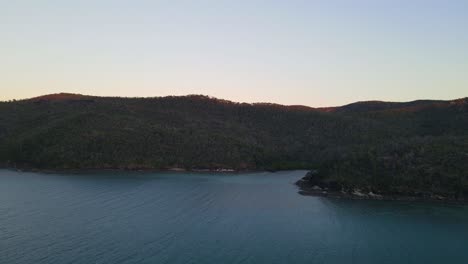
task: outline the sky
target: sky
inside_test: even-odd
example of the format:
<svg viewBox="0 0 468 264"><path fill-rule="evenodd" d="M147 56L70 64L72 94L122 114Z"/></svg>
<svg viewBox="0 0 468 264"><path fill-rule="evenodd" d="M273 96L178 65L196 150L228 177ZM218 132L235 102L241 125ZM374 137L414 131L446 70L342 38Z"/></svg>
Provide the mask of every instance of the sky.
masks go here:
<svg viewBox="0 0 468 264"><path fill-rule="evenodd" d="M104 96L122 96L137 97L200 94L241 102L268 102L292 105L331 106L366 100L407 101L418 99L454 99L468 96L468 1L400 0L271 0L267 1L257 0L160 0L78 0L0 0L0 100L22 99L52 93L65 92Z"/></svg>

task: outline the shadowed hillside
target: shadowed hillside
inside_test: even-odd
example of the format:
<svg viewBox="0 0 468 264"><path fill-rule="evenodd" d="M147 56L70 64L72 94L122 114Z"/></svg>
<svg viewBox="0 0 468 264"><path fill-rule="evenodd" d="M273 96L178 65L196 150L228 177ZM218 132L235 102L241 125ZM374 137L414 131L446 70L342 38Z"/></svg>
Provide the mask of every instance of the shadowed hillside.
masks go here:
<svg viewBox="0 0 468 264"><path fill-rule="evenodd" d="M197 95L177 97L139 98L96 97L68 94L56 94L18 101L0 103L0 161L6 166L16 166L43 169L119 168L124 169L162 169L166 168L207 169L227 168L234 169L301 169L318 168L323 177L337 182L342 186L355 186L388 191L404 191L404 188L459 193L468 190L468 98L451 101L418 101L406 103L362 102L341 107L316 109L302 106L285 106L273 104L254 104L238 103Z"/></svg>

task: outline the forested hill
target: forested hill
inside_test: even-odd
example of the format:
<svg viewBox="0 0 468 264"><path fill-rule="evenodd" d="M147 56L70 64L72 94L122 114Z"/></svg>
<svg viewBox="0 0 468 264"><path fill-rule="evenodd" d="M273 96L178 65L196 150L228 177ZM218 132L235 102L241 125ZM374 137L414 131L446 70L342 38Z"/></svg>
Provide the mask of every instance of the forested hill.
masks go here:
<svg viewBox="0 0 468 264"><path fill-rule="evenodd" d="M418 101L406 103L362 102L340 107L315 109L303 106L285 106L273 104L255 104L237 103L198 95L177 97L135 98L96 97L71 94L54 94L26 100L5 102L0 102L0 162L5 166L17 166L44 169L72 169L93 168L162 169L166 168L207 169L227 168L234 169L301 169L318 168L325 174L343 184L358 184L388 188L388 182L401 187L407 184L424 188L448 188L452 186L468 189L468 98L450 101Z"/></svg>

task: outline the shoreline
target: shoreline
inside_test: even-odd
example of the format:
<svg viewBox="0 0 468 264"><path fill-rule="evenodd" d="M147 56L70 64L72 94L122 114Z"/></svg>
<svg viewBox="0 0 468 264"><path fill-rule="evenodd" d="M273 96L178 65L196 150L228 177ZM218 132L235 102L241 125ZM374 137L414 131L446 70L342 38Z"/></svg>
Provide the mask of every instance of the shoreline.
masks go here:
<svg viewBox="0 0 468 264"><path fill-rule="evenodd" d="M356 200L396 201L407 202L431 202L456 205L468 205L468 199L455 199L450 197L446 197L438 195L426 196L414 196L401 194L396 194L364 193L357 189L350 191L335 191L325 187L321 187L317 185L313 185L309 182L310 178L310 174L308 173L293 184L298 188L297 194L304 196L308 196L321 197L333 199ZM114 172L131 172L152 173L171 172L175 173L179 172L194 173L210 173L233 174L245 173L268 172L274 173L278 171L260 169L262 170L238 170L222 168L214 169L186 169L177 167L160 169L152 168L94 168L72 169L40 169L29 167L21 167L1 166L0 164L0 169L11 170L11 171L33 173L56 174L78 174Z"/></svg>
<svg viewBox="0 0 468 264"><path fill-rule="evenodd" d="M448 198L442 199L427 197L406 196L390 195L382 195L378 198L370 196L359 196L348 193L334 192L327 192L325 195L324 193L311 190L305 190L301 188L297 193L304 196L320 197L332 199L353 200L381 201L388 201L411 202L426 202L446 204L453 205L468 205L468 200L462 200L452 199Z"/></svg>
<svg viewBox="0 0 468 264"><path fill-rule="evenodd" d="M331 190L326 187L321 187L315 184L314 185L309 182L310 178L309 173L299 180L294 184L299 188L298 194L305 196L309 196L322 197L334 199L355 200L364 200L387 201L416 202L426 202L459 205L468 205L468 199L457 199L440 195L435 195L435 194L423 196L415 196L404 194L387 194L370 192L366 193L357 188L351 191L342 191Z"/></svg>
<svg viewBox="0 0 468 264"><path fill-rule="evenodd" d="M266 172L274 172L276 171L262 169L256 170L251 169L239 170L225 168L209 169L187 169L175 167L171 168L110 168L91 168L69 169L41 169L30 167L23 167L1 166L0 164L0 169L10 170L20 172L30 172L34 173L55 174L65 173L76 174L82 174L98 172L163 172L176 172L199 173L234 173L232 174L241 173Z"/></svg>

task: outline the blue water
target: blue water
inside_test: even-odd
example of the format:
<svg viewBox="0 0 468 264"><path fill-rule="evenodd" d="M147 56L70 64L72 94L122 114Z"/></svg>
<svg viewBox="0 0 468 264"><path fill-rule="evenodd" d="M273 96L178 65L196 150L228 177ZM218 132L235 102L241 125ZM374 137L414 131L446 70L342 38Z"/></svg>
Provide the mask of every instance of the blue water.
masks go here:
<svg viewBox="0 0 468 264"><path fill-rule="evenodd" d="M231 174L145 173L127 173L121 172L78 175L23 173L0 169L0 263L48 264L85 263L329 263L468 263L468 207L419 203L333 200L299 195L293 183L304 175L303 171L268 173Z"/></svg>

